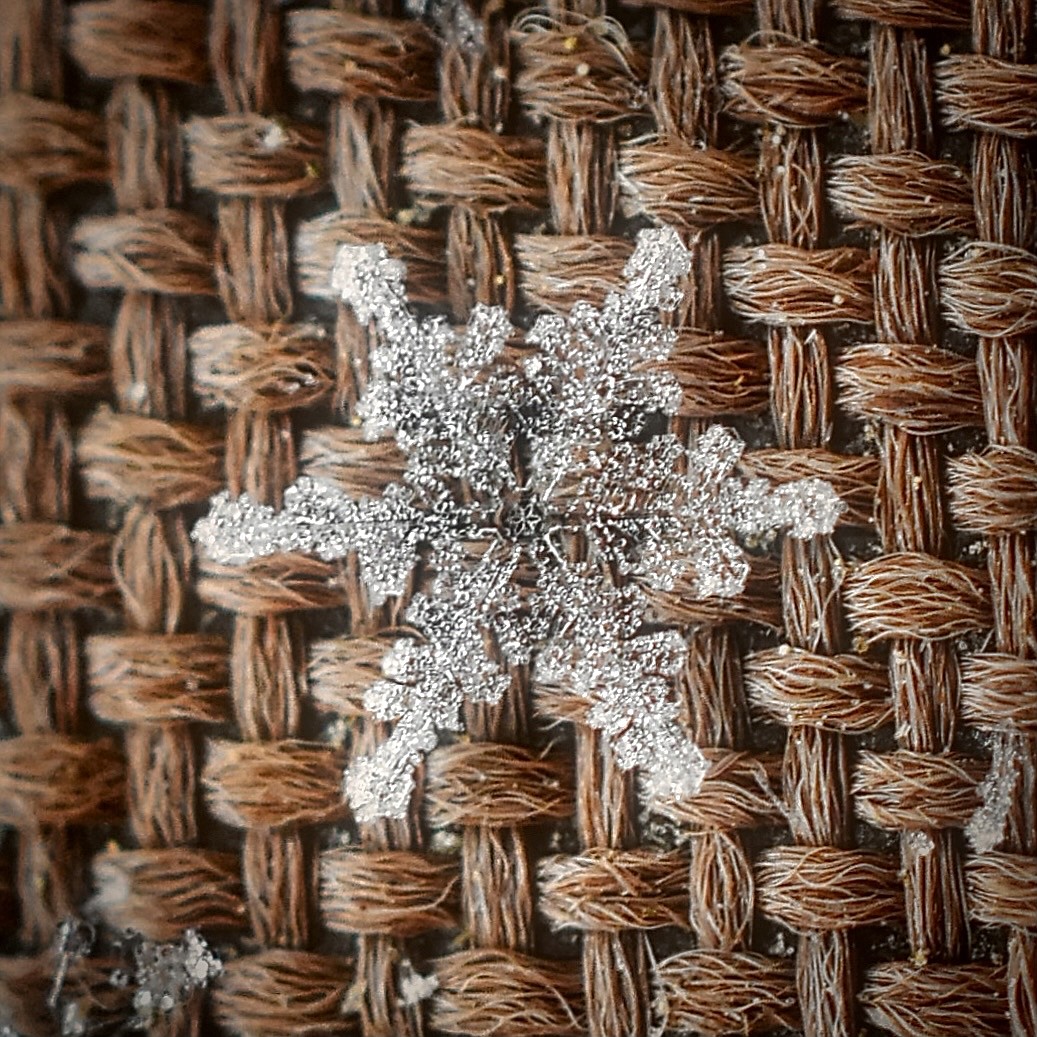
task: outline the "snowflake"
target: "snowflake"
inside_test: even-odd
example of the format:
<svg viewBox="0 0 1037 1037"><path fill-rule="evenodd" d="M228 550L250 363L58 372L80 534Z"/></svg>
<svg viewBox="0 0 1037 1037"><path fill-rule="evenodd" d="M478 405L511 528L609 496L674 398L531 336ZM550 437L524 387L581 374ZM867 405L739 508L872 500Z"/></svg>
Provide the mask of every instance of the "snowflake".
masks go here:
<svg viewBox="0 0 1037 1037"><path fill-rule="evenodd" d="M785 529L801 539L831 531L844 506L827 483L809 478L774 489L764 480L743 480L735 473L744 444L724 426L709 427L689 451L673 435L656 431L680 404L680 386L657 366L673 349L675 335L660 316L680 303L679 281L691 269L688 253L672 228L643 231L625 273L625 291L609 293L601 309L579 301L567 317L542 316L523 341L500 307L477 306L461 333L440 317L420 318L408 308L402 267L381 245L340 248L332 281L361 321L372 321L381 335L371 358L372 380L357 410L369 440L393 436L407 459L403 478L377 497L354 500L334 486L304 476L286 491L281 512L241 496L218 495L192 534L214 561L234 564L275 552L305 552L330 561L354 553L372 602L402 594L418 561L432 577L427 589L414 595L404 615L413 636L398 639L383 660L383 677L365 693L365 708L379 720L396 722L391 736L371 754L354 760L343 787L357 820L405 816L413 789L413 771L444 730L460 731L463 700L498 702L511 682L510 667L531 662L535 679L587 700L586 722L606 734L621 768L639 767L650 797L693 796L705 771L705 759L680 726L672 683L685 657L684 639L652 617L640 585L671 591L683 579L699 597L734 597L744 589L749 567L735 537L761 536Z"/></svg>

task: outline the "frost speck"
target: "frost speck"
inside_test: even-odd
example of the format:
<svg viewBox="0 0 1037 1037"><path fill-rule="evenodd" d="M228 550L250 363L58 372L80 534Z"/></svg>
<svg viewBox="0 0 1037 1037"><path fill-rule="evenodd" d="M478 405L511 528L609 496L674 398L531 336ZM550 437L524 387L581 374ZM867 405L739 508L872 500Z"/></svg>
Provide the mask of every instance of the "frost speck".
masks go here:
<svg viewBox="0 0 1037 1037"><path fill-rule="evenodd" d="M409 1007L417 1005L430 997L438 990L439 982L436 974L422 975L416 972L408 958L401 961L399 988L399 1001L402 1006Z"/></svg>
<svg viewBox="0 0 1037 1037"><path fill-rule="evenodd" d="M912 830L907 832L905 837L908 845L914 854L918 857L927 857L935 850L935 843L932 836L929 832L922 830Z"/></svg>

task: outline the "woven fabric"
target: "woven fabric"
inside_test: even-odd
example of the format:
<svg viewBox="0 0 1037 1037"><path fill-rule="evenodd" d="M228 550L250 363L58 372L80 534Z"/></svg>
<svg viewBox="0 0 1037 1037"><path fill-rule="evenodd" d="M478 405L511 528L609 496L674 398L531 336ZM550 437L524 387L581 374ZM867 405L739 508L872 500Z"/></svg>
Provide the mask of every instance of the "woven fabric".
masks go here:
<svg viewBox="0 0 1037 1037"><path fill-rule="evenodd" d="M1037 1027L1037 465L1034 13L1032 0L639 0L559 0L537 11L490 0L481 11L450 3L277 4L274 0L8 0L0 17L0 545L5 737L0 757L0 1033L54 1035L55 931L76 912L165 941L200 928L225 961L210 991L158 1020L153 1032L277 1037L343 1033L641 1037L656 1032L1033 1036ZM370 494L400 471L392 443L364 443L353 420L375 334L335 301L329 278L338 245L382 242L407 264L409 297L461 323L477 301L505 305L518 323L616 288L640 226L676 226L694 257L669 366L685 393L673 430L688 439L716 420L736 427L750 445L742 467L779 483L812 475L830 481L849 506L835 534L758 551L745 594L731 601L659 593L655 611L684 633L690 652L676 688L687 729L710 763L698 795L649 814L574 699L516 672L503 705L466 707L466 735L431 753L408 820L355 826L341 797L342 767L388 734L361 706L403 602L370 607L354 566L283 554L236 569L195 560L188 530L222 486L271 504L303 472ZM105 1033L126 1022L127 1008L102 958L75 961L63 988Z"/></svg>

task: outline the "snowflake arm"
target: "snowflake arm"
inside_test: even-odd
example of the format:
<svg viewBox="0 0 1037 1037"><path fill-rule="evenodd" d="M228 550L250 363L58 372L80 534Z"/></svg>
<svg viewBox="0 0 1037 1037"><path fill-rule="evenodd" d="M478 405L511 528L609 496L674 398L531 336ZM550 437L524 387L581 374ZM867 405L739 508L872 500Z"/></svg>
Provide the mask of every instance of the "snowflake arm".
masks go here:
<svg viewBox="0 0 1037 1037"><path fill-rule="evenodd" d="M344 557L355 540L358 512L357 504L346 495L326 484L304 477L285 490L282 510L254 501L247 493L234 498L226 490L212 498L208 514L195 525L191 537L203 547L207 556L216 562L226 564L243 564L255 558L281 553L296 552L314 554L325 560Z"/></svg>
<svg viewBox="0 0 1037 1037"><path fill-rule="evenodd" d="M461 479L493 505L499 504L502 491L514 485L512 466L515 433L501 404L506 395L498 383L504 375L494 363L514 330L503 308L477 305L463 334L459 336L442 317L418 318L408 307L403 287L404 265L389 258L383 245L340 247L331 281L361 321L372 321L381 335L371 357L372 380L356 409L369 440L394 435L401 450L408 456L407 481L414 489L435 494L443 485Z"/></svg>
<svg viewBox="0 0 1037 1037"><path fill-rule="evenodd" d="M445 535L442 521L436 523L434 514L415 508L408 489L392 483L380 498L356 501L333 486L308 477L301 477L285 491L282 510L258 503L245 493L233 499L225 490L212 499L209 513L195 525L191 535L213 561L225 564L243 564L255 558L293 552L315 555L325 561L340 559L355 551L359 559L361 574L373 604L379 605L389 596L402 594L423 542L435 546Z"/></svg>
<svg viewBox="0 0 1037 1037"><path fill-rule="evenodd" d="M490 554L472 568L457 561L435 578L432 595L417 593L405 613L407 624L422 632L422 640L398 639L382 661L384 679L371 686L365 694L365 709L378 720L397 722L391 736L370 754L355 759L344 778L344 790L357 821L371 821L381 816L405 817L414 785L413 773L425 754L436 746L438 730L461 731L460 713L464 700L498 703L511 680L506 668L487 651L487 636L492 634L496 610L515 604L511 581L516 559L515 552L503 560Z"/></svg>
<svg viewBox="0 0 1037 1037"><path fill-rule="evenodd" d="M406 321L409 314L404 288L405 266L401 261L392 259L383 244L358 246L342 246L337 253L332 272L331 285L351 305L360 323L366 323L374 318L380 325Z"/></svg>
<svg viewBox="0 0 1037 1037"><path fill-rule="evenodd" d="M644 600L636 587L615 588L603 586L589 566L579 565L543 582L547 599L543 607L559 616L553 635L536 661L536 679L578 695L589 703L586 721L610 740L620 769L640 768L650 798L691 796L697 792L706 769L705 758L679 725L677 704L673 694L673 682L687 651L678 631L640 632L645 616Z"/></svg>
<svg viewBox="0 0 1037 1037"><path fill-rule="evenodd" d="M681 574L688 574L691 589L698 599L735 597L743 591L749 574L749 564L735 537L765 539L786 528L793 537L804 539L831 532L846 507L830 485L819 479L801 479L773 489L765 479L744 480L735 473L745 446L732 430L716 424L705 431L687 455L686 473L677 477L679 486L673 520L668 525L656 523L642 544L638 575L657 588L672 589Z"/></svg>
<svg viewBox="0 0 1037 1037"><path fill-rule="evenodd" d="M665 228L640 232L637 247L624 270L625 290L609 293L601 310L586 302L576 302L567 319L553 314L538 318L525 340L539 350L525 365L531 395L538 403L534 418L523 430L531 446L531 482L549 494L570 468L574 453L581 447L641 438L647 417L652 413L674 414L681 400L680 388L671 374L651 369L650 364L668 357L676 335L660 321L659 309L671 308L679 301L678 280L690 271L690 259L675 230Z"/></svg>

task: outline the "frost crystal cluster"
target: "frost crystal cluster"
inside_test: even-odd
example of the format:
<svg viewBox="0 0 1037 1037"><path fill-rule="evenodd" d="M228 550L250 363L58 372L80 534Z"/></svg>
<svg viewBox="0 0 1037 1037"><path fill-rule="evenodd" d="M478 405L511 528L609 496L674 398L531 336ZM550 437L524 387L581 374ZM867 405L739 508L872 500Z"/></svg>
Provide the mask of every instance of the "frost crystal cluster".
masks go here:
<svg viewBox="0 0 1037 1037"><path fill-rule="evenodd" d="M155 942L132 930L128 930L107 942L101 959L123 963L109 974L108 981L112 987L126 990L131 1002L133 1016L125 1021L126 1029L148 1030L189 1001L195 992L206 988L223 970L222 962L196 930L186 929L178 942L165 943ZM102 1024L89 1016L89 1000L78 994L66 994L65 987L71 969L96 950L97 932L92 925L70 915L58 928L54 943L55 973L46 1006L59 1018L61 1037L81 1037L98 1031Z"/></svg>
<svg viewBox="0 0 1037 1037"><path fill-rule="evenodd" d="M688 450L662 428L681 402L680 386L660 368L676 338L659 316L679 303L678 281L689 272L689 256L673 229L644 230L625 270L626 290L609 294L601 308L577 301L567 318L551 315L538 318L522 343L502 308L477 305L462 332L442 318L415 316L405 300L403 266L378 245L340 248L332 283L361 320L375 323L380 343L371 356L372 378L358 411L368 440L393 436L407 460L404 477L376 499L353 499L334 486L304 476L286 491L280 512L244 497L217 496L193 534L214 561L234 564L275 552L306 552L330 561L354 552L372 602L402 593L415 566L431 576L406 608L405 622L416 634L397 640L383 661L383 678L366 690L365 705L374 717L396 723L392 734L373 754L353 761L344 789L358 820L404 816L413 790L413 769L436 743L437 729L460 730L462 700L498 702L511 681L509 666L532 664L534 678L587 700L587 722L608 736L621 768L640 767L650 797L694 795L705 771L704 759L679 725L672 682L686 655L680 633L662 627L649 612L642 586L671 591L679 581L698 597L738 595L749 570L734 535L760 535L786 527L797 538L830 532L843 506L827 483L806 479L774 490L763 480L743 481L734 472L744 445L732 431L714 425Z"/></svg>
<svg viewBox="0 0 1037 1037"><path fill-rule="evenodd" d="M179 943L158 943L141 938L133 948L134 966L132 979L128 974L113 975L112 981L116 986L124 981L134 985L133 1003L137 1025L142 1029L149 1029L158 1018L187 1003L195 991L206 988L223 970L222 963L199 934L194 929L187 929Z"/></svg>

